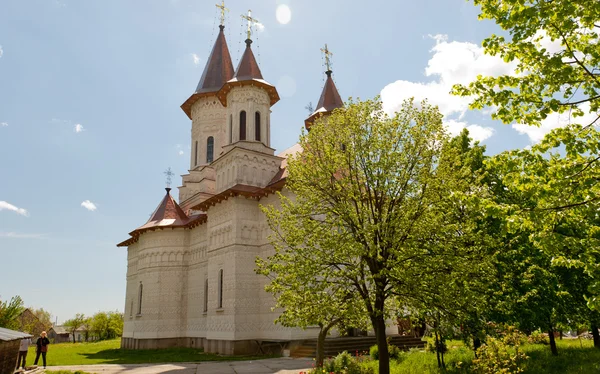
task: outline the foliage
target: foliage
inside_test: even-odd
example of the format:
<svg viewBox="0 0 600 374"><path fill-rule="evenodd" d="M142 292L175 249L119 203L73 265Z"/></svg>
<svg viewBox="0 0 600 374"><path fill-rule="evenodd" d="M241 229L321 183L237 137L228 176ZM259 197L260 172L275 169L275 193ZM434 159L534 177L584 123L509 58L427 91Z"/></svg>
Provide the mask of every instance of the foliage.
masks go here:
<svg viewBox="0 0 600 374"><path fill-rule="evenodd" d="M99 312L95 314L92 318L90 325L91 329L96 336L101 340L106 339L112 339L122 335L123 327L123 314L116 311L114 312ZM82 325L85 321L85 319L81 321Z"/></svg>
<svg viewBox="0 0 600 374"><path fill-rule="evenodd" d="M488 374L502 374L523 373L522 362L528 358L526 354L519 350L521 343L525 337L516 329L509 327L502 338L488 337L485 343L477 351L477 357L473 362L473 370L475 373Z"/></svg>
<svg viewBox="0 0 600 374"><path fill-rule="evenodd" d="M402 353L402 352L399 347L391 344L388 347L388 348L390 359L395 359L395 360L399 359ZM376 345L372 345L369 350L369 354L370 358L374 360L378 360L379 359L379 355L378 346Z"/></svg>
<svg viewBox="0 0 600 374"><path fill-rule="evenodd" d="M465 96L475 96L471 108L494 107L492 118L499 119L506 123L516 122L531 125L538 125L552 113L571 113L574 117L581 116L586 112L594 114L593 121L598 119L600 104L600 50L597 46L600 27L600 2L590 1L555 0L551 1L537 0L526 1L516 0L473 0L481 9L480 19L492 19L503 29L509 32L510 36L492 35L482 42L486 54L497 56L516 65L514 74L496 77L480 76L467 87L455 86L454 93Z"/></svg>
<svg viewBox="0 0 600 374"><path fill-rule="evenodd" d="M84 322L86 321L86 317L82 314L78 313L73 319L70 319L64 322L63 324L67 329L68 332L72 334L73 339L73 343L77 342L76 341L75 337L75 333L79 328L83 326Z"/></svg>
<svg viewBox="0 0 600 374"><path fill-rule="evenodd" d="M461 177L470 170L459 162L460 154L458 147L449 146L449 138L444 129L439 111L425 102L417 105L411 100L406 101L400 111L391 117L384 113L379 99L360 102L349 102L345 108L316 123L299 139L303 151L287 160L289 173L286 185L295 198L280 195L281 208L269 207L265 209L270 227L275 232L271 240L275 248L275 255L266 259L266 263L279 261L286 262L291 274L298 277L298 282L307 281L317 288L320 281L338 287L350 286L353 293L359 297L376 334L380 357L380 373L386 373L389 360L385 338L385 318L391 315L391 303L428 305L438 301L435 295L444 290L439 282L454 282L452 299L458 300L466 280L482 262L478 251L483 246L475 231L474 218L482 215L476 200L465 197L477 194L481 189L468 187ZM444 276L445 272L452 274L456 279ZM307 264L293 269L296 263Z"/></svg>
<svg viewBox="0 0 600 374"><path fill-rule="evenodd" d="M19 324L18 317L24 311L23 303L22 299L18 296L13 296L10 300L0 301L0 327L11 329L19 329Z"/></svg>
<svg viewBox="0 0 600 374"><path fill-rule="evenodd" d="M37 309L32 307L29 307L22 313L19 319L20 325L20 330L30 333L34 336L38 336L43 331L47 331L52 327L51 316L50 312L47 311L42 308ZM27 310L30 312L29 314Z"/></svg>
<svg viewBox="0 0 600 374"><path fill-rule="evenodd" d="M538 330L537 330L533 332L527 337L527 341L531 344L542 344L547 345L549 344L549 340L548 335L545 334Z"/></svg>
<svg viewBox="0 0 600 374"><path fill-rule="evenodd" d="M70 344L72 343L53 344L48 354L48 364L52 366L114 364L142 364L176 362L232 361L255 360L266 358L270 356L223 356L209 353L205 353L200 350L192 348L174 348L143 350L128 350L120 348L120 338L95 342ZM27 359L28 365L32 365L35 358L35 346L31 346Z"/></svg>

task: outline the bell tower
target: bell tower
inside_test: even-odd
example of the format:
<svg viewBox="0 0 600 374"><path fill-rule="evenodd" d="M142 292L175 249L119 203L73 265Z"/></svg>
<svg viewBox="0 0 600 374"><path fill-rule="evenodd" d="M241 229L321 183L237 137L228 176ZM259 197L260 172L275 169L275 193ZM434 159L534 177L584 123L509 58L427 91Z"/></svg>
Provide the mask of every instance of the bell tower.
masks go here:
<svg viewBox="0 0 600 374"><path fill-rule="evenodd" d="M308 131L310 128L317 119L321 117L330 115L335 109L344 107L344 105L336 86L332 78L332 72L330 58L332 54L329 50L326 43L325 47L321 49L325 57L326 71L325 73L327 77L319 100L315 110L305 121L305 126Z"/></svg>

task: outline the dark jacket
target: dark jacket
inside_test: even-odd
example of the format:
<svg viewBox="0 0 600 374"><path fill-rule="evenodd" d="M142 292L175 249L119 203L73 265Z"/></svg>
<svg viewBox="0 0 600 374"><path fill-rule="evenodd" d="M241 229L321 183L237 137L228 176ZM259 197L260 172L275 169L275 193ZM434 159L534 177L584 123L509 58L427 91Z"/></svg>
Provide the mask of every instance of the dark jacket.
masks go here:
<svg viewBox="0 0 600 374"><path fill-rule="evenodd" d="M47 347L50 343L49 339L46 337L39 337L37 340L36 344L37 348L37 351L42 351L42 352L47 350Z"/></svg>

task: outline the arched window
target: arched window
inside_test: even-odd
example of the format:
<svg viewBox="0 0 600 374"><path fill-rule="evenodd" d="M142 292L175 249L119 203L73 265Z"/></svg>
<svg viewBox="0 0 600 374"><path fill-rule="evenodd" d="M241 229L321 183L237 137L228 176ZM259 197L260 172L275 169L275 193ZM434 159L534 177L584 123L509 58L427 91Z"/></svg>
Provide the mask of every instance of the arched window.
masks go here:
<svg viewBox="0 0 600 374"><path fill-rule="evenodd" d="M194 165L197 166L198 158L198 141L196 141L195 144L195 156Z"/></svg>
<svg viewBox="0 0 600 374"><path fill-rule="evenodd" d="M143 284L140 283L139 287L138 300L138 309L137 314L140 315L142 314L142 306L143 288Z"/></svg>
<svg viewBox="0 0 600 374"><path fill-rule="evenodd" d="M223 306L223 270L222 268L219 272L218 285L218 308L222 308Z"/></svg>
<svg viewBox="0 0 600 374"><path fill-rule="evenodd" d="M233 133L232 135L233 128L232 119L232 115L230 115L229 130L229 144L233 143Z"/></svg>
<svg viewBox="0 0 600 374"><path fill-rule="evenodd" d="M257 111L255 114L255 139L256 141L260 141L261 139L261 119L260 112Z"/></svg>
<svg viewBox="0 0 600 374"><path fill-rule="evenodd" d="M240 114L240 119L239 136L239 140L246 140L246 113L245 111L241 111Z"/></svg>
<svg viewBox="0 0 600 374"><path fill-rule="evenodd" d="M130 305L129 312L130 310L129 316L132 317L133 315L134 302L134 298L132 297L130 301Z"/></svg>
<svg viewBox="0 0 600 374"><path fill-rule="evenodd" d="M205 279L204 290L204 303L203 312L207 312L208 310L208 279Z"/></svg>
<svg viewBox="0 0 600 374"><path fill-rule="evenodd" d="M207 140L207 150L206 161L207 163L211 163L213 161L214 147L214 139L211 135Z"/></svg>

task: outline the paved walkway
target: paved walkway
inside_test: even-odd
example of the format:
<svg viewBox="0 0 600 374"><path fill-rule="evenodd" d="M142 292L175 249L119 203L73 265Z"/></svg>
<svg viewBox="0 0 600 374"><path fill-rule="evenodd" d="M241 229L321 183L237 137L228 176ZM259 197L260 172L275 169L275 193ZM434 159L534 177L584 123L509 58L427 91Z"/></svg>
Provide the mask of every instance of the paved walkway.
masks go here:
<svg viewBox="0 0 600 374"><path fill-rule="evenodd" d="M273 374L297 374L312 367L313 362L312 359L301 358L297 359L289 358L275 358L262 360L246 361L205 362L197 363L145 364L110 364L90 365L68 366L48 366L46 370L68 370L72 371L81 370L85 372L103 374L167 374Z"/></svg>

